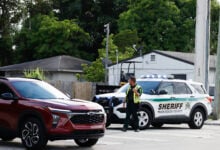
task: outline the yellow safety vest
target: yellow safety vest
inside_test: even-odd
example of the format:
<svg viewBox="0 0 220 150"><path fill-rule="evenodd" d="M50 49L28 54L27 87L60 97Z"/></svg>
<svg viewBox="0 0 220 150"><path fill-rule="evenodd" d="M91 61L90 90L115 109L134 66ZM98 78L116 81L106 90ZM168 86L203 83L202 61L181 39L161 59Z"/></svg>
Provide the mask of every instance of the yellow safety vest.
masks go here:
<svg viewBox="0 0 220 150"><path fill-rule="evenodd" d="M137 96L134 92L133 96L134 96L133 100L134 98L134 103L136 104L140 103L140 97L141 96ZM142 94L142 87L138 85L136 85L135 88L137 90L141 89L140 90L140 95ZM126 101L128 101L127 98L128 93L131 88L131 87L130 85L126 92Z"/></svg>

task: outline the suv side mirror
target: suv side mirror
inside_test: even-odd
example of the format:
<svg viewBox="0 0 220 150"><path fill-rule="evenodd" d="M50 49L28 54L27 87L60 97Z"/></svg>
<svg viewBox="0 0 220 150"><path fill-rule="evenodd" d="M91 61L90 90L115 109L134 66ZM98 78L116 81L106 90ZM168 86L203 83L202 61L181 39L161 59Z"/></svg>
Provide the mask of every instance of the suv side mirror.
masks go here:
<svg viewBox="0 0 220 150"><path fill-rule="evenodd" d="M161 90L161 92L160 90L158 94L161 95L165 95L169 93L165 90Z"/></svg>
<svg viewBox="0 0 220 150"><path fill-rule="evenodd" d="M14 100L15 98L12 93L2 93L1 96L2 99L7 100Z"/></svg>

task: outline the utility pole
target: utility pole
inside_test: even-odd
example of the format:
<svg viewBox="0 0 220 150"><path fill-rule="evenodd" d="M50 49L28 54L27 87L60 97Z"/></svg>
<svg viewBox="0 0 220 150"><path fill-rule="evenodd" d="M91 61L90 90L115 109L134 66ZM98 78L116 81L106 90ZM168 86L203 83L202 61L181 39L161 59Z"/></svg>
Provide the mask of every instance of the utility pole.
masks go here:
<svg viewBox="0 0 220 150"><path fill-rule="evenodd" d="M106 51L105 66L105 83L108 84L108 61L109 63L108 57L109 45L109 41L110 27L110 23L104 25L106 34Z"/></svg>
<svg viewBox="0 0 220 150"><path fill-rule="evenodd" d="M215 94L214 109L214 119L216 119L216 120L220 118L220 90L219 92L220 88L220 13L219 15L219 23L218 38L217 56L216 72L215 79Z"/></svg>
<svg viewBox="0 0 220 150"><path fill-rule="evenodd" d="M119 61L118 49L116 49L116 61L117 65L116 74L116 84L117 86L119 82L118 78L119 80L119 69L118 65Z"/></svg>
<svg viewBox="0 0 220 150"><path fill-rule="evenodd" d="M197 4L196 21L196 29L195 48L195 72L195 77L194 77L196 81L201 82L204 84L207 91L209 90L209 60L210 34L210 6L211 0L197 0Z"/></svg>

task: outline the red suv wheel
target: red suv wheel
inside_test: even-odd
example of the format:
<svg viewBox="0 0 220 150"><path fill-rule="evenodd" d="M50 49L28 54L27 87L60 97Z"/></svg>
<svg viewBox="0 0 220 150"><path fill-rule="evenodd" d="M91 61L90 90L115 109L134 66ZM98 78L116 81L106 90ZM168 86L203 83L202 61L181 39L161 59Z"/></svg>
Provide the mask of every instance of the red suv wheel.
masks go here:
<svg viewBox="0 0 220 150"><path fill-rule="evenodd" d="M41 122L37 119L33 118L28 118L30 119L25 119L27 120L23 122L20 128L20 134L23 145L28 149L43 149L46 145L48 140L47 139L45 134L44 129Z"/></svg>

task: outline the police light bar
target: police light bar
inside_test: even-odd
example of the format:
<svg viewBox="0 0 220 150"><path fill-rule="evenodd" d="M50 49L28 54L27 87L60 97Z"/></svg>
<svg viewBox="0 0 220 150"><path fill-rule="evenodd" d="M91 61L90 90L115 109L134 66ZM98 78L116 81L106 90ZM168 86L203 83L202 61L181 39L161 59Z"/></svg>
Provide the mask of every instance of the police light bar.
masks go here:
<svg viewBox="0 0 220 150"><path fill-rule="evenodd" d="M173 75L163 75L155 74L151 74L149 75L141 75L141 77L139 78L144 79L174 79Z"/></svg>

